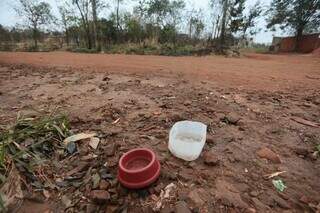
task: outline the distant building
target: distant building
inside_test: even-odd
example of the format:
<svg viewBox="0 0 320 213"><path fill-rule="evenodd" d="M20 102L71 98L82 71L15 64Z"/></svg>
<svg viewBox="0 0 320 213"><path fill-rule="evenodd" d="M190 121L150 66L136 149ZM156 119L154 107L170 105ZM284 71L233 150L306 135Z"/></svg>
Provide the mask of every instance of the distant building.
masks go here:
<svg viewBox="0 0 320 213"><path fill-rule="evenodd" d="M298 44L296 44L297 40L296 36L288 37L273 37L272 46L271 44L270 50L276 52L291 52L295 51L297 45L297 51L303 53L310 53L320 47L320 33L313 33L315 34L311 34L303 35L301 39Z"/></svg>

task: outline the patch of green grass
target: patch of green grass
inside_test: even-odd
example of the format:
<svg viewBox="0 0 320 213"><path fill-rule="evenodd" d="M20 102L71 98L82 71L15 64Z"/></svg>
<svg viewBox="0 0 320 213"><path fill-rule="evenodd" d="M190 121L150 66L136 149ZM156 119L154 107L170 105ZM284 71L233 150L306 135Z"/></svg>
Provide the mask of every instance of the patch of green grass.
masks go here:
<svg viewBox="0 0 320 213"><path fill-rule="evenodd" d="M55 147L60 146L64 138L69 137L69 126L67 117L63 115L55 115L51 114L46 116L32 117L24 117L18 116L18 117L14 125L0 133L0 171L4 173L7 170L6 163L11 161L16 164L23 167L32 174L32 167L39 164L53 152Z"/></svg>

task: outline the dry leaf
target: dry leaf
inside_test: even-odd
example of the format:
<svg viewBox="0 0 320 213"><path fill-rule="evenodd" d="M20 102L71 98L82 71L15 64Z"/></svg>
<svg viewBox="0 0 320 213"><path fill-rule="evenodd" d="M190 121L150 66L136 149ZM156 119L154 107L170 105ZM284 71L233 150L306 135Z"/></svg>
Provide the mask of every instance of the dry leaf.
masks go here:
<svg viewBox="0 0 320 213"><path fill-rule="evenodd" d="M96 150L99 144L100 140L100 139L96 137L93 137L90 139L89 146L95 150L95 148Z"/></svg>
<svg viewBox="0 0 320 213"><path fill-rule="evenodd" d="M83 133L78 133L80 134L76 134L69 137L65 139L64 139L63 143L66 147L67 145L67 144L71 142L75 142L81 140L91 138L97 135L95 134L97 133L89 133L91 134Z"/></svg>

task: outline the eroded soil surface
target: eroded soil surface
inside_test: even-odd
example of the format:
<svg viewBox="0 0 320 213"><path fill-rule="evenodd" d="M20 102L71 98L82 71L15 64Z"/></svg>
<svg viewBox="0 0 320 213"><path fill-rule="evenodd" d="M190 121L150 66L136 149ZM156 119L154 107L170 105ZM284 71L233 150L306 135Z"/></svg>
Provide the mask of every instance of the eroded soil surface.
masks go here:
<svg viewBox="0 0 320 213"><path fill-rule="evenodd" d="M224 78L229 78L228 73L216 81L211 78L199 77L195 80L188 73L169 71L164 74L155 70L151 72L126 72L125 68L120 72L106 67L56 66L49 64L18 65L18 61L12 64L3 60L0 69L0 124L2 128L13 123L18 113L27 114L34 113L34 109L48 113L55 109L68 115L73 133L88 132L96 132L101 142L96 150L90 148L87 141L77 142L78 150L75 154L67 156L58 153L50 157L43 169L46 181L24 177L25 181L30 187L24 190L28 196L13 209L19 212L129 212L152 212L156 210L163 212L210 212L315 212L320 211L320 158L316 148L320 143L320 85L319 70L306 70L307 74L290 75L281 85L281 72L275 80L280 87L276 90L265 89L256 82L244 87L221 86ZM162 172L159 179L151 187L141 190L127 190L120 186L116 179L118 158L125 152L136 147L147 147L155 151L161 163ZM201 156L193 162L188 162L175 158L167 149L169 130L174 123L181 120L193 120L202 122L208 125L207 141ZM259 59L229 59L231 64L236 60L239 64L249 61L252 66L260 67ZM159 204L161 192L171 183L175 184L168 196ZM278 192L271 180L282 180L287 188L282 192ZM308 57L306 67L318 68L318 59ZM284 171L279 176L268 179L265 175ZM259 82L272 88L272 81L263 80ZM100 179L99 185L92 179L98 175ZM97 195L102 200L102 204L95 203ZM245 85L242 76L238 81ZM253 80L248 77L248 85ZM301 85L299 81L310 83ZM310 65L311 61L317 61Z"/></svg>

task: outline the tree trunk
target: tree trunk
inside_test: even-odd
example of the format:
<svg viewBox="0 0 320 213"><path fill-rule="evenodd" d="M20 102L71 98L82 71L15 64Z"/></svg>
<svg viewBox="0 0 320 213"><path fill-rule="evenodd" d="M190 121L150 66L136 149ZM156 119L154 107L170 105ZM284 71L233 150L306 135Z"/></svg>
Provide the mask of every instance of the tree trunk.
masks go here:
<svg viewBox="0 0 320 213"><path fill-rule="evenodd" d="M192 36L192 18L191 16L189 23L189 37L191 40Z"/></svg>
<svg viewBox="0 0 320 213"><path fill-rule="evenodd" d="M297 29L296 39L295 46L295 52L298 52L299 50L299 45L301 41L303 33L303 27L299 27L299 29Z"/></svg>
<svg viewBox="0 0 320 213"><path fill-rule="evenodd" d="M66 40L67 46L69 46L69 30L67 29L65 30Z"/></svg>
<svg viewBox="0 0 320 213"><path fill-rule="evenodd" d="M92 49L92 43L90 33L90 29L88 24L86 27L86 35L87 39L88 49Z"/></svg>
<svg viewBox="0 0 320 213"><path fill-rule="evenodd" d="M120 0L117 0L116 16L117 28L117 40L116 38L117 42L119 42L120 36L120 21L119 14Z"/></svg>
<svg viewBox="0 0 320 213"><path fill-rule="evenodd" d="M220 26L219 27L220 19L220 15L219 15L216 22L214 31L213 36L213 40L215 40L219 34L219 30Z"/></svg>
<svg viewBox="0 0 320 213"><path fill-rule="evenodd" d="M34 47L37 51L38 47L37 32L38 30L37 31L37 27L35 24L33 27L33 32L32 30L33 34L32 32L34 43Z"/></svg>
<svg viewBox="0 0 320 213"><path fill-rule="evenodd" d="M120 25L119 21L120 23L119 18L119 8L120 0L117 0L117 5L116 14L117 28L119 32L120 26Z"/></svg>
<svg viewBox="0 0 320 213"><path fill-rule="evenodd" d="M224 48L225 44L226 28L227 11L228 9L228 0L224 0L223 9L223 13L221 25L220 40L220 47L223 48Z"/></svg>
<svg viewBox="0 0 320 213"><path fill-rule="evenodd" d="M92 47L90 32L90 27L88 21L84 15L83 11L82 11L78 1L75 1L76 4L79 10L81 16L82 24L84 28L86 35L87 41L87 45L88 49L91 49Z"/></svg>
<svg viewBox="0 0 320 213"><path fill-rule="evenodd" d="M94 39L94 47L96 47L99 51L101 48L101 46L98 36L99 29L98 28L97 11L97 5L96 7L97 0L92 0L92 7L93 23Z"/></svg>

